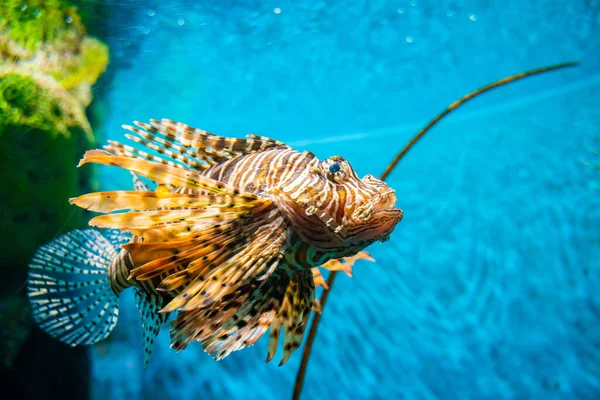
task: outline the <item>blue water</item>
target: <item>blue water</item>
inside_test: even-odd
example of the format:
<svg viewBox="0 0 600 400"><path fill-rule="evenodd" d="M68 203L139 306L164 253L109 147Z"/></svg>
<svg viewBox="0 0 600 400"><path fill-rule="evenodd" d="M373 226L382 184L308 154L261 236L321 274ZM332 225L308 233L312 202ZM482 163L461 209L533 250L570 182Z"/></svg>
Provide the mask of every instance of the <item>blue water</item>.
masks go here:
<svg viewBox="0 0 600 400"><path fill-rule="evenodd" d="M448 117L411 151L389 178L405 216L388 242L369 248L378 263L357 264L354 280L340 274L325 310L305 382L303 399L600 399L600 172L585 164L600 164L593 152L600 134L600 1L404 1L145 1L106 2L112 10L109 33L102 38L112 47L110 78L100 82L106 115L99 132L107 139L122 139L121 124L152 118L171 118L229 137L258 132L324 157L340 154L349 160L360 175L381 173L391 158L418 129L451 102L475 88L520 71L571 60L581 61L580 67L538 77L506 87L477 100ZM141 331L132 296L124 296L119 325L110 340L93 348L93 399L290 399L301 351L285 367L264 363L267 339L217 364L197 344L178 354L169 348L168 332L161 333L148 370L142 371ZM103 188L129 188L129 176L105 167L102 177Z"/></svg>

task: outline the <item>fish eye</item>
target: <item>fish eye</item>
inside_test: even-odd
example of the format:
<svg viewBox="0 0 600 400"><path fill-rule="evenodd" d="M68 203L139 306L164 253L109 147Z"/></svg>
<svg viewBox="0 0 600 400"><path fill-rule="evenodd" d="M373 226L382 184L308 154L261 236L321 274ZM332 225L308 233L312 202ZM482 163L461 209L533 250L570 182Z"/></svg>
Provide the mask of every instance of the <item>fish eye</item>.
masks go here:
<svg viewBox="0 0 600 400"><path fill-rule="evenodd" d="M326 160L322 163L322 167L328 178L332 180L337 183L342 182L346 177L348 173L349 167L343 158L339 156L335 156Z"/></svg>
<svg viewBox="0 0 600 400"><path fill-rule="evenodd" d="M329 167L329 172L332 174L334 174L340 171L341 168L339 163L337 162L333 162Z"/></svg>

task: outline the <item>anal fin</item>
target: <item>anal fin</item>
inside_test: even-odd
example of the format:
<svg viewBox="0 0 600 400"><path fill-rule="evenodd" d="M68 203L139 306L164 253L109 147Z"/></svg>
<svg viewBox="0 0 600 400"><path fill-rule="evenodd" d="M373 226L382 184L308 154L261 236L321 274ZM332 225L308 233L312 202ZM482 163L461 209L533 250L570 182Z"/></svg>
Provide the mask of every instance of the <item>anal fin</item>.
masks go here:
<svg viewBox="0 0 600 400"><path fill-rule="evenodd" d="M140 313L142 326L142 331L144 346L144 368L146 368L152 353L153 345L156 338L162 327L167 321L169 314L161 313L157 312L163 307L163 298L158 294L145 292L138 288L135 288L135 295L137 307Z"/></svg>

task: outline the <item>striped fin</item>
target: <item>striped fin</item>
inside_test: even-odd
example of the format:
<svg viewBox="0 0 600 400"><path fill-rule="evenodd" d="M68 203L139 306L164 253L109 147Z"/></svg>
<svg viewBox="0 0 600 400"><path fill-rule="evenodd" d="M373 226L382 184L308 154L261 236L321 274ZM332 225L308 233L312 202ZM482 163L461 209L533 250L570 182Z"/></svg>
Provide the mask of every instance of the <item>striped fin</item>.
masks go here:
<svg viewBox="0 0 600 400"><path fill-rule="evenodd" d="M289 276L285 271L277 270L265 280L253 280L250 284L240 287L234 292L224 297L212 307L179 312L178 316L172 323L171 335L172 345L176 350L184 349L191 341L196 340L202 342L205 351L218 360L225 358L232 352L254 345L267 330L275 317L283 299L284 294L289 283Z"/></svg>
<svg viewBox="0 0 600 400"><path fill-rule="evenodd" d="M165 210L173 208L187 208L200 209L205 208L246 209L255 208L257 203L263 203L263 201L252 195L240 195L236 196L218 195L198 195L167 193L162 193L159 191L148 191L144 192L136 191L110 191L106 192L98 192L87 194L71 199L71 203L90 211L106 213L118 210L154 210L158 208L163 208Z"/></svg>
<svg viewBox="0 0 600 400"><path fill-rule="evenodd" d="M316 287L317 287L321 286L326 290L330 289L326 281L320 271L318 267L313 267L315 268L311 268L314 283Z"/></svg>
<svg viewBox="0 0 600 400"><path fill-rule="evenodd" d="M107 337L116 324L118 315L118 298L111 288L108 275L108 268L117 253L113 245L95 229L75 230L61 236L38 250L30 264L28 280L28 294L33 310L34 318L40 327L54 337L71 346L93 344ZM109 233L116 243L126 241L128 238L114 231Z"/></svg>
<svg viewBox="0 0 600 400"><path fill-rule="evenodd" d="M234 230L238 229L241 224L247 222L248 218L259 209L263 209L264 205L269 205L267 201L258 200L258 201L238 206L232 203L225 205L212 205L201 208L185 209L181 208L173 209L149 210L101 215L94 218L90 221L90 225L106 228L112 228L125 230L135 235L143 237L147 243L173 239L180 240L198 238L199 234L211 233L206 230L214 229L216 234L220 234L225 238Z"/></svg>
<svg viewBox="0 0 600 400"><path fill-rule="evenodd" d="M315 287L311 270L294 272L284 298L283 303L278 313L276 318L271 325L270 339L267 360L267 362L273 358L276 352L278 343L282 328L285 328L282 359L279 365L285 364L289 359L292 353L301 345L307 323L311 313L315 300Z"/></svg>
<svg viewBox="0 0 600 400"><path fill-rule="evenodd" d="M254 135L248 135L244 138L231 138L223 137L174 121L165 119L161 120L151 120L150 124L137 121L133 122L133 126L123 124L123 128L133 133L125 137L149 151L140 150L134 147L111 141L104 148L115 155L147 160L178 168L187 168L198 171L202 171L217 164L238 156L275 148L288 148L284 143L265 137Z"/></svg>
<svg viewBox="0 0 600 400"><path fill-rule="evenodd" d="M89 163L94 163L120 167L147 178L159 184L168 185L195 190L203 190L215 194L236 195L240 192L232 187L203 176L196 172L184 169L142 159L123 156L117 156L102 150L92 150L86 152L83 159L80 161L79 166Z"/></svg>
<svg viewBox="0 0 600 400"><path fill-rule="evenodd" d="M138 177L135 173L131 172L133 183L133 187L135 191L139 191L144 192L150 191L149 187Z"/></svg>
<svg viewBox="0 0 600 400"><path fill-rule="evenodd" d="M205 229L194 232L191 236L184 232L181 240L151 241L147 240L142 242L128 244L123 247L131 256L137 266L141 266L132 274L139 280L151 279L169 270L168 264L175 265L183 265L187 262L190 263L215 251L219 248L203 248L202 244L209 245L219 243L224 243L229 238L229 234L239 234L239 226L243 226L242 219L228 222L215 224ZM223 246L223 254L227 256L228 250ZM218 254L212 254L213 258ZM176 258L171 258L176 255Z"/></svg>
<svg viewBox="0 0 600 400"><path fill-rule="evenodd" d="M152 353L154 342L163 325L165 324L168 318L168 314L158 313L158 311L163 307L163 298L159 295L152 293L145 292L138 288L135 288L135 295L137 307L140 313L144 346L144 368L146 368Z"/></svg>
<svg viewBox="0 0 600 400"><path fill-rule="evenodd" d="M107 145L103 146L104 149L114 155L119 156L137 159L140 159L165 165L175 168L181 168L181 166L174 162L149 153L138 149L131 146L125 145L115 141L109 140Z"/></svg>
<svg viewBox="0 0 600 400"><path fill-rule="evenodd" d="M349 257L345 257L341 259L333 259L325 263L321 267L330 271L342 271L346 273L349 277L353 277L352 269L354 264L357 260L362 259L373 262L375 261L370 254L366 251L359 251L356 255Z"/></svg>
<svg viewBox="0 0 600 400"><path fill-rule="evenodd" d="M312 309L313 312L321 314L320 313L322 312L322 308L321 303L319 299L315 299Z"/></svg>
<svg viewBox="0 0 600 400"><path fill-rule="evenodd" d="M287 223L276 207L262 212L230 231L224 233L219 229L213 231L207 230L199 234L197 246L163 260L172 264L161 264L162 270L173 270L175 265L179 265L178 271L166 277L157 289L177 294L162 311L169 312L179 309L185 311L210 306L222 297L253 280L267 278L277 267L287 241ZM133 270L130 274L140 280L142 272L147 277L155 271L148 271L147 265Z"/></svg>
<svg viewBox="0 0 600 400"><path fill-rule="evenodd" d="M212 219L189 221L176 222L165 225L158 225L145 229L131 230L132 234L142 237L145 243L160 243L176 241L187 241L197 239L200 233L212 228L217 229L228 230L235 229L236 226L242 223L247 219L247 215L243 214L237 219L232 219L230 214L224 214Z"/></svg>
<svg viewBox="0 0 600 400"><path fill-rule="evenodd" d="M171 341L171 347L179 351L185 349L193 340L201 340L202 335L210 335L210 333L219 328L223 322L232 318L244 304L250 295L258 286L258 280L252 284L239 287L234 291L225 296L209 308L200 308L188 311L179 311L177 317L172 322L172 327L170 331Z"/></svg>
<svg viewBox="0 0 600 400"><path fill-rule="evenodd" d="M177 222L193 223L199 220L212 220L221 215L219 208L209 208L207 209L193 209L171 210L156 210L140 212L132 212L102 215L94 218L89 222L90 226L95 226L103 228L118 228L128 230L138 230L151 228L155 226ZM233 210L232 214L235 216L235 212L240 210Z"/></svg>
<svg viewBox="0 0 600 400"><path fill-rule="evenodd" d="M287 241L287 223L276 207L272 207L269 211L263 211L235 229L224 234L220 230L214 231L210 234L206 231L199 234L198 243L194 248L170 257L166 262L175 263L184 268L175 268L179 271L166 277L157 289L177 295L161 310L166 313L179 309L185 311L207 307L218 301L224 296L255 279L265 280L277 267ZM147 273L146 265L131 271L131 275L139 280L141 271ZM163 264L161 268L173 270L174 264Z"/></svg>
<svg viewBox="0 0 600 400"><path fill-rule="evenodd" d="M213 159L217 164L232 156L236 156L253 153L275 148L288 148L285 144L270 138L253 135L247 135L245 139L237 138L231 138L219 136L200 129L195 128L185 124L166 119L159 120L151 120L151 126L157 131L174 141L180 143L182 146L207 151L215 157L220 155L223 159ZM137 125L146 129L147 125Z"/></svg>
<svg viewBox="0 0 600 400"><path fill-rule="evenodd" d="M124 125L122 127L136 134L125 134L127 138L177 162L185 165L189 168L197 170L203 170L218 163L215 159L221 159L219 153L208 151L207 149L201 150L182 146L178 144L175 137L164 136L154 127L150 125L135 121L135 127Z"/></svg>
<svg viewBox="0 0 600 400"><path fill-rule="evenodd" d="M131 242L132 238L131 234L114 229L108 229L101 231L102 235L106 238L113 247L118 254L121 247Z"/></svg>

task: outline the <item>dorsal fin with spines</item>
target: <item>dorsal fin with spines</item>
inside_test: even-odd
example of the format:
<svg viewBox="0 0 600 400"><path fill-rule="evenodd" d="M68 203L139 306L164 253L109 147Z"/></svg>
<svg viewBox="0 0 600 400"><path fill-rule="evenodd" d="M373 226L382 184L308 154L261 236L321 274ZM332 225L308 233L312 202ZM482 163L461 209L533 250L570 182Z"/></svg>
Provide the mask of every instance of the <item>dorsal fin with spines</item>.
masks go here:
<svg viewBox="0 0 600 400"><path fill-rule="evenodd" d="M166 119L160 120L151 120L150 124L137 121L133 122L133 126L123 124L123 128L133 133L124 135L130 140L144 147L144 151L112 140L103 148L115 155L142 159L180 168L187 168L198 171L203 171L215 165L241 155L264 151L275 148L287 148L288 146L281 142L270 138L251 134L246 135L246 138L233 138L219 136L185 124Z"/></svg>

